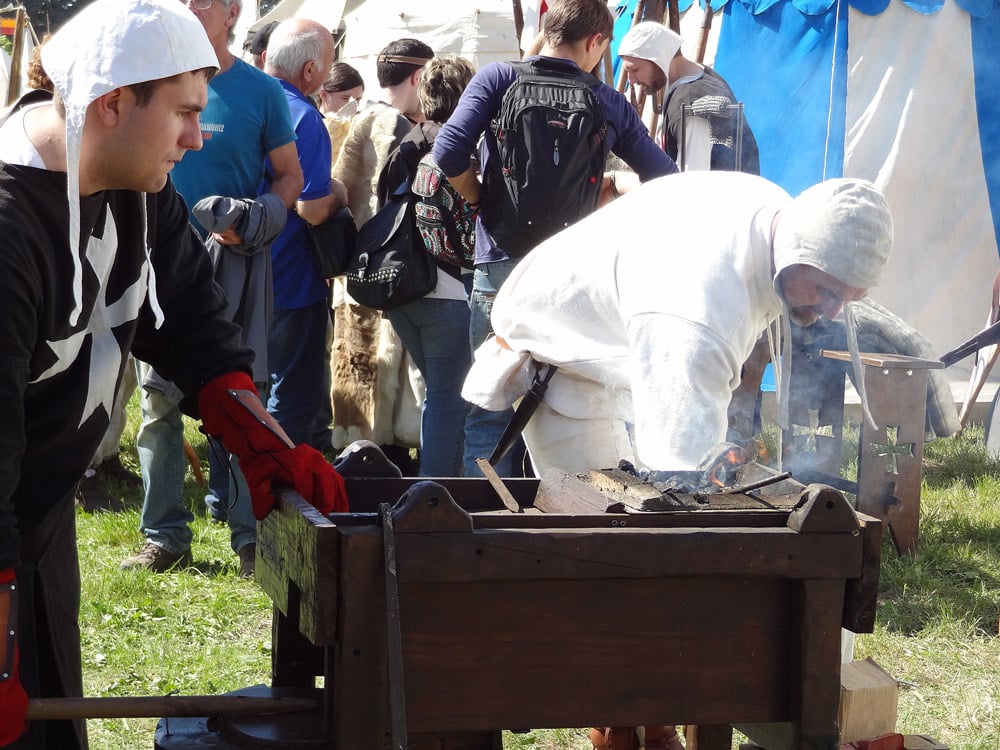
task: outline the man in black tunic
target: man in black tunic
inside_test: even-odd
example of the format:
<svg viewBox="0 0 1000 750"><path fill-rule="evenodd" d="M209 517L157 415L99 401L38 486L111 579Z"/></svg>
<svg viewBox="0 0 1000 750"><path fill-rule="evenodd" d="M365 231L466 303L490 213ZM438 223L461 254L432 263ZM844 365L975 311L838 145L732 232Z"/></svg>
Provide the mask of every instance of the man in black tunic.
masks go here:
<svg viewBox="0 0 1000 750"><path fill-rule="evenodd" d="M238 328L225 319L226 297L215 284L208 254L187 221L188 211L167 176L186 151L202 147L198 114L207 100L207 83L219 63L198 18L177 0L97 0L64 25L42 48L42 63L56 91L27 93L0 122L0 297L5 301L0 326L0 633L0 746L26 750L81 750L88 745L83 721L25 721L28 697L71 697L83 694L79 630L79 570L75 540L73 491L104 433L129 352L154 365L185 392L182 408L240 459L258 519L273 505L272 479L289 482L322 512L347 509L342 480L318 452L306 446L291 447L278 428L253 412L252 352L241 346Z"/></svg>

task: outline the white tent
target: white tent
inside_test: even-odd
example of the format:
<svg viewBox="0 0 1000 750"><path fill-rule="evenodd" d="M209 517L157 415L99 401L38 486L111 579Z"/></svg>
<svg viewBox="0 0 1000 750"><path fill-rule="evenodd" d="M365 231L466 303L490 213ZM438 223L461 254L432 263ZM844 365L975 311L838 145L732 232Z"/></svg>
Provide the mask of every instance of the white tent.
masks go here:
<svg viewBox="0 0 1000 750"><path fill-rule="evenodd" d="M356 67L366 82L366 88L371 94L379 90L375 74L375 56L391 41L401 38L416 38L426 43L438 54L453 53L462 55L479 67L493 61L518 59L520 54L515 28L512 0L285 0L258 21L254 26L295 16L315 19L334 31L341 29L345 32L339 59ZM526 13L530 18L530 3L525 3Z"/></svg>

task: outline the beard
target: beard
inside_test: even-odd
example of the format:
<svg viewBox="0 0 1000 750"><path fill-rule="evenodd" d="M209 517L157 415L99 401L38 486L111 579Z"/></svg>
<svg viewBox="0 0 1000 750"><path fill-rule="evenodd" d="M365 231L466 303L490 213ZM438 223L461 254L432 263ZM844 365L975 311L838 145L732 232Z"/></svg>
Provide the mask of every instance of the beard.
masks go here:
<svg viewBox="0 0 1000 750"><path fill-rule="evenodd" d="M811 307L799 307L795 308L787 307L787 312L789 319L797 325L804 327L810 326L817 322L822 316Z"/></svg>

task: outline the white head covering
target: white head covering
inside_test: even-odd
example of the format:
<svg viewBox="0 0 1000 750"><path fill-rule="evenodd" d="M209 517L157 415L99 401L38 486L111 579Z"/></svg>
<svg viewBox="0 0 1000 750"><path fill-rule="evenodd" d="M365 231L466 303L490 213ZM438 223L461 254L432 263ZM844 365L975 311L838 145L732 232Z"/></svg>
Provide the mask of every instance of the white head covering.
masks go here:
<svg viewBox="0 0 1000 750"><path fill-rule="evenodd" d="M854 178L830 179L807 189L782 210L777 225L774 241L774 259L776 275L792 264L809 265L824 271L848 286L866 290L878 284L891 250L893 231L891 215L885 199L870 181Z"/></svg>
<svg viewBox="0 0 1000 750"><path fill-rule="evenodd" d="M186 6L176 0L96 0L78 13L44 44L41 50L41 63L65 105L66 121L67 187L70 219L69 236L74 265L74 306L69 323L76 326L82 308L82 271L79 251L80 231L79 165L83 126L88 106L101 96L123 86L166 78L185 72L219 67L217 57L202 24ZM150 299L156 307L154 283L149 279Z"/></svg>
<svg viewBox="0 0 1000 750"><path fill-rule="evenodd" d="M774 235L773 256L775 271L775 289L786 305L778 278L782 271L795 264L809 265L823 271L847 286L866 290L879 284L892 247L893 225L888 205L883 195L866 179L840 178L825 181L807 189L781 210ZM855 322L851 302L847 300L843 307L848 345L855 373L855 379L866 418L871 425L875 425L868 406L857 342ZM783 352L785 361L778 379L786 394L790 377L791 338L787 313L784 317ZM780 398L779 423L787 427L787 399Z"/></svg>
<svg viewBox="0 0 1000 750"><path fill-rule="evenodd" d="M618 55L633 57L650 61L657 65L669 79L670 62L682 46L683 40L679 35L665 25L652 21L646 21L635 25L623 37L618 48Z"/></svg>

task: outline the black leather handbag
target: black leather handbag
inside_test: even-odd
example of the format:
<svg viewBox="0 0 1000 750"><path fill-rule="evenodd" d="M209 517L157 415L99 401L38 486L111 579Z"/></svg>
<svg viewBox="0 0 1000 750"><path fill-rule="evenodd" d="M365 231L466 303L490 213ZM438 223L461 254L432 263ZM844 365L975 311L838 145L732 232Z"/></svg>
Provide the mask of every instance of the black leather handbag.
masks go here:
<svg viewBox="0 0 1000 750"><path fill-rule="evenodd" d="M383 208L361 227L358 233L355 254L346 272L348 294L358 303L379 310L389 310L420 298L434 290L437 283L437 262L428 252L416 225L415 206L417 198L411 191L408 179L391 195Z"/></svg>

